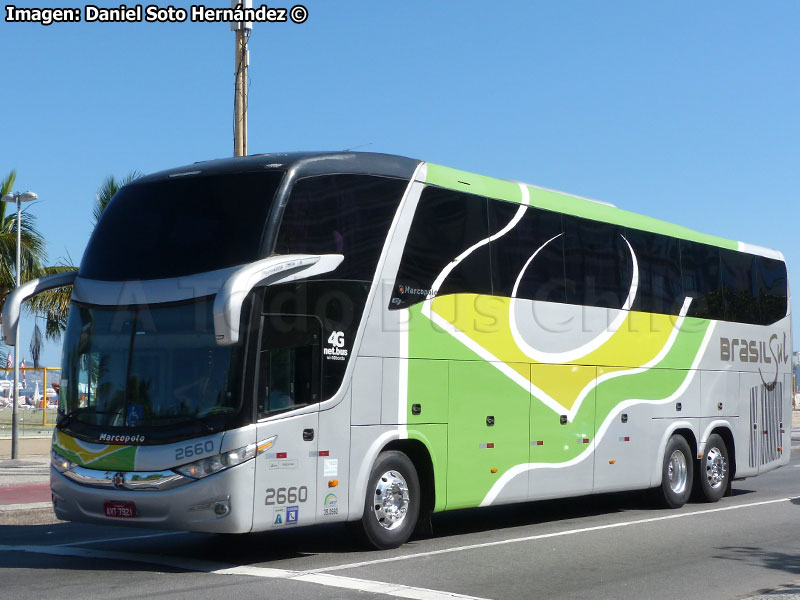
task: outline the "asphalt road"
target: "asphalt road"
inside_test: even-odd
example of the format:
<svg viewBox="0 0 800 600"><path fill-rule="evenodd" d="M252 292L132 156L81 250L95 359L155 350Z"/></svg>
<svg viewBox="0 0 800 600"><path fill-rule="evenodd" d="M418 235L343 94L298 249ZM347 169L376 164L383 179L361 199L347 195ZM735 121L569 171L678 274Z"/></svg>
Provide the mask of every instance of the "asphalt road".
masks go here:
<svg viewBox="0 0 800 600"><path fill-rule="evenodd" d="M800 580L800 457L797 453L788 467L734 485L734 495L714 505L691 503L676 511L653 509L640 492L445 513L434 518L434 537L416 540L393 552L362 551L352 543L344 528L338 525L242 536L221 536L67 524L0 528L0 597L12 599L69 599L166 597L170 599L263 598L289 599L398 597L436 600L461 596L500 599L561 598L700 598L704 600L740 598Z"/></svg>

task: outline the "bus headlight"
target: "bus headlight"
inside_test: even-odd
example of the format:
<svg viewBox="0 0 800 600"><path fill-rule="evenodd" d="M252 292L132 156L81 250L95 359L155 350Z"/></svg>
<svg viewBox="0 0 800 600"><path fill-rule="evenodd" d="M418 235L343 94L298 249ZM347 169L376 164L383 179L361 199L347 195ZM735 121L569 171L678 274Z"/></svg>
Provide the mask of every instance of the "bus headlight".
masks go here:
<svg viewBox="0 0 800 600"><path fill-rule="evenodd" d="M173 470L185 476L197 479L203 478L223 470L247 461L262 453L272 446L273 446L277 436L273 437L261 442L247 445L224 453L201 459L174 469Z"/></svg>
<svg viewBox="0 0 800 600"><path fill-rule="evenodd" d="M53 449L51 449L51 464L60 474L72 469L76 465Z"/></svg>

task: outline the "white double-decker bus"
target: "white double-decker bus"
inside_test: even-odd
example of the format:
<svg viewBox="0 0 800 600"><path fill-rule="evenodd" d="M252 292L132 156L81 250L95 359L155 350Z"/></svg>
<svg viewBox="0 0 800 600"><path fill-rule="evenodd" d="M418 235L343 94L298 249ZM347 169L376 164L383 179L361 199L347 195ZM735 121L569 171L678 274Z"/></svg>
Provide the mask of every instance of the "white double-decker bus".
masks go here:
<svg viewBox="0 0 800 600"><path fill-rule="evenodd" d="M73 284L72 306L64 339L58 423L53 436L51 480L54 510L59 519L211 532L243 533L338 521L353 521L368 542L379 549L401 545L435 511L650 487L667 507L681 507L690 497L717 502L733 481L785 465L790 457L791 332L786 267L779 252L689 230L601 203L520 183L498 180L402 157L364 153L295 153L202 162L144 177L125 186L108 205L89 242L78 272L30 282L11 295L4 309L4 340L13 341L22 300L46 289Z"/></svg>

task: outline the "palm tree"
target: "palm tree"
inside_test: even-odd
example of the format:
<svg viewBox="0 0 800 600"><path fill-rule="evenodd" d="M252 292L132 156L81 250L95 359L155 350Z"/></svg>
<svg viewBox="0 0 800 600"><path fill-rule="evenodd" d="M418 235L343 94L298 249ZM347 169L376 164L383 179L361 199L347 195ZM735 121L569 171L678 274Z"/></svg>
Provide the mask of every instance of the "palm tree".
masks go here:
<svg viewBox="0 0 800 600"><path fill-rule="evenodd" d="M51 340L57 340L65 329L70 305L71 291L68 287L55 290L38 295L30 301L32 311L39 315L43 315L46 320L46 337ZM141 172L133 171L119 181L111 174L105 179L97 190L95 204L93 208L93 225L95 225L113 197L121 187L142 176ZM39 276L63 272L76 269L71 264L63 264L54 266L42 267L39 272Z"/></svg>
<svg viewBox="0 0 800 600"><path fill-rule="evenodd" d="M67 263L48 266L44 265L46 258L45 239L36 227L35 217L26 207L21 230L21 280L25 282L35 278L76 269L72 264ZM45 318L45 337L52 341L58 341L66 327L71 298L71 288L65 287L41 293L25 303L26 312ZM16 286L15 256L16 250L16 210L6 217L6 203L0 203L0 307ZM98 189L93 214L95 225L112 198L121 187L142 175L137 171L133 171L118 182L113 175L107 177ZM10 194L16 179L16 171L12 170L0 183L0 195ZM41 345L41 336L36 323L31 351L35 356L34 345L38 349Z"/></svg>
<svg viewBox="0 0 800 600"><path fill-rule="evenodd" d="M27 302L27 306L30 312L45 319L45 335L48 340L58 341L61 335L66 329L68 315L71 302L72 287L62 287L40 293ZM77 270L73 265L67 264L41 267L38 271L37 277Z"/></svg>
<svg viewBox="0 0 800 600"><path fill-rule="evenodd" d="M35 217L26 206L21 223L21 278L23 282L46 275L75 269L73 265L66 264L51 266L44 266L46 258L45 239L37 228ZM0 203L0 304L4 303L7 297L16 286L16 210L6 215L7 203ZM46 322L46 338L57 341L65 328L71 293L70 288L59 288L41 294L24 304L29 313L44 315ZM4 195L12 191L16 177L16 171L12 170L0 184L0 194Z"/></svg>
<svg viewBox="0 0 800 600"><path fill-rule="evenodd" d="M123 186L142 176L141 172L133 171L118 182L112 174L106 178L98 189L96 196L96 202L93 208L93 225L96 225L104 211L113 197L119 190Z"/></svg>
<svg viewBox="0 0 800 600"><path fill-rule="evenodd" d="M3 201L0 205L0 299L4 302L6 297L16 286L16 211L12 211L10 215L6 216L7 204ZM30 279L33 274L42 264L46 257L45 242L43 237L36 227L36 222L35 218L26 207L22 221L21 240L21 268L23 281ZM16 171L12 170L0 186L0 194L4 195L11 192L16 178Z"/></svg>

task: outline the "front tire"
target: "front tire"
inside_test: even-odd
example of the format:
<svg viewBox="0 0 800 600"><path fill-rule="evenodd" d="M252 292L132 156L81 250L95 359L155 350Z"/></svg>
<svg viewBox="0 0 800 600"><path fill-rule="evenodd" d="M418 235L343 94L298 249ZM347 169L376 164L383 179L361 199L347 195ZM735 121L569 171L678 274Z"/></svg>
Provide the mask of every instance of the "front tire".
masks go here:
<svg viewBox="0 0 800 600"><path fill-rule="evenodd" d="M712 434L706 443L704 457L700 459L696 485L699 498L706 502L717 502L724 496L729 487L730 479L730 466L728 450L722 438L716 434Z"/></svg>
<svg viewBox="0 0 800 600"><path fill-rule="evenodd" d="M397 451L381 452L373 466L368 482L363 516L360 522L360 529L365 542L376 549L389 549L399 547L407 541L416 527L420 508L420 487L417 472L412 462L404 453Z"/></svg>
<svg viewBox="0 0 800 600"><path fill-rule="evenodd" d="M694 460L688 443L684 437L676 434L671 437L667 444L662 465L662 478L660 498L663 505L668 508L681 508L688 500L692 490Z"/></svg>

